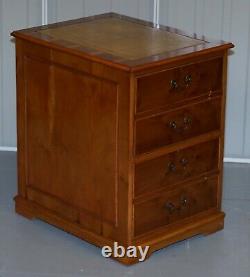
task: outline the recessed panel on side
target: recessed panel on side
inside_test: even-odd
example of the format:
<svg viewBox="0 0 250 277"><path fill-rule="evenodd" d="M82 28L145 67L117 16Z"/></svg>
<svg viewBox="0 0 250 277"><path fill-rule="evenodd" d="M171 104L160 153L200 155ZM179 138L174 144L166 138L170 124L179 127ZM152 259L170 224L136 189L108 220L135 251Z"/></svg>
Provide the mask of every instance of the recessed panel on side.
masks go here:
<svg viewBox="0 0 250 277"><path fill-rule="evenodd" d="M26 58L25 65L26 93L26 122L27 158L28 170L27 185L38 191L47 194L80 211L82 215L92 217L96 221L105 222L115 226L117 219L117 163L118 103L117 84L85 74L79 71L72 70L61 66ZM39 203L39 196L35 200Z"/></svg>

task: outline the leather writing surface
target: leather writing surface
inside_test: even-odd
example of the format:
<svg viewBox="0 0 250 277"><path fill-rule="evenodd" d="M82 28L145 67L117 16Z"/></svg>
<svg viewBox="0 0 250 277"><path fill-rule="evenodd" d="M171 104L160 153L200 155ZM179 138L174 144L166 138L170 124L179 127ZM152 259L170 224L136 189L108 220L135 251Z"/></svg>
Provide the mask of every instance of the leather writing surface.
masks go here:
<svg viewBox="0 0 250 277"><path fill-rule="evenodd" d="M194 39L147 26L140 24L116 18L108 17L110 18L102 18L95 20L76 24L72 24L55 28L49 28L38 32L49 36L54 40L63 40L69 43L73 43L77 46L82 46L129 60L135 60L158 54L204 43L204 41Z"/></svg>

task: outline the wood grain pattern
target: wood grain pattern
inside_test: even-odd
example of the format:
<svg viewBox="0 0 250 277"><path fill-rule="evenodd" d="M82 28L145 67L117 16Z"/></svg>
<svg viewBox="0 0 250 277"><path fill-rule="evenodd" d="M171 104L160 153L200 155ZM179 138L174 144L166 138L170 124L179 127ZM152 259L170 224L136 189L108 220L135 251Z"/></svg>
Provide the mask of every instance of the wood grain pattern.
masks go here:
<svg viewBox="0 0 250 277"><path fill-rule="evenodd" d="M187 100L188 99L193 99L201 96L205 94L211 95L222 89L222 58L215 59L203 61L172 69L155 74L146 75L138 78L137 113L144 112L148 110L157 109L162 106L174 105Z"/></svg>
<svg viewBox="0 0 250 277"><path fill-rule="evenodd" d="M161 147L175 143L182 140L220 129L220 120L221 98L215 98L214 100L210 99L204 102L198 103L180 108L174 111L169 111L159 114L155 114L149 118L141 119L136 122L136 154L140 154L149 152Z"/></svg>
<svg viewBox="0 0 250 277"><path fill-rule="evenodd" d="M105 66L69 56L65 53L55 52L45 47L18 40L17 45L18 95L18 127L19 149L18 153L19 175L19 196L27 197L27 188L31 187L41 193L39 204L45 203L43 194L49 199L45 202L56 211L57 209L54 199L58 199L60 203L68 205L77 210L79 224L85 229L100 234L104 237L110 237L126 244L128 235L128 201L122 196L128 194L128 144L129 96L127 92L130 86L129 75L125 72L114 70ZM93 108L93 104L100 107L98 114ZM107 136L107 145L100 142ZM92 133L84 130L93 126ZM91 148L84 153L80 151L87 147ZM99 178L107 180L107 187L104 186L104 182ZM90 200L90 192L94 195L95 199ZM110 199L109 208L103 209ZM65 166L70 166L70 171L66 170ZM77 109L77 103L82 103ZM37 203L40 197L35 197ZM103 155L102 151L109 152ZM89 111L88 117L84 115ZM93 89L96 93L89 92ZM74 143L68 143L72 139ZM98 178L96 172L100 173Z"/></svg>
<svg viewBox="0 0 250 277"><path fill-rule="evenodd" d="M100 218L116 224L117 180L117 112L118 102L116 84L111 83L64 69L58 66L51 65L30 59L26 59L25 68L26 72L24 76L27 80L27 125L28 163L28 185L38 189L76 207L91 213ZM47 173L41 176L41 170ZM108 154L105 149L109 149Z"/></svg>
<svg viewBox="0 0 250 277"><path fill-rule="evenodd" d="M53 40L41 32L64 30L82 24L98 26L98 21L119 22L116 27L135 26L134 32L130 31L127 37L129 41L143 30L153 29L152 39L157 43L157 38L165 40L163 32L171 32L171 36L178 40L180 36L186 41L185 34L166 28L155 29L148 23L112 14L89 18L16 32L17 73L18 151L18 194L16 198L16 212L30 219L37 218L44 220L98 246L111 245L116 241L121 245L150 245L149 255L154 251L171 243L199 233L208 234L223 228L224 214L221 210L222 173L227 57L227 49L233 45L222 43L214 47L204 41L206 50L201 52L198 45L188 54L177 49L166 55L153 56L143 59L125 45L135 59L129 64L120 59L119 66L115 57L107 53L92 52L82 46L76 50L67 40ZM192 72L191 84L185 84L186 96L170 97L164 98L163 91L172 77L181 80ZM112 39L116 45L117 31L110 27L111 37L102 45L112 52ZM84 34L78 31L71 36L84 41L93 30L87 27ZM125 264L137 263L138 259L124 258L118 260ZM156 50L144 41L143 45L148 53ZM175 93L185 93L181 90ZM62 38L68 35L63 33Z"/></svg>
<svg viewBox="0 0 250 277"><path fill-rule="evenodd" d="M178 221L217 206L217 189L218 181L216 177L202 182L195 183L189 186L182 187L175 190L161 195L156 198L151 199L144 202L135 204L134 212L135 214L135 236L137 236L150 231L150 230L158 228Z"/></svg>
<svg viewBox="0 0 250 277"><path fill-rule="evenodd" d="M156 190L170 189L176 187L179 183L206 173L208 174L214 171L218 170L218 158L219 144L217 139L187 148L173 152L155 159L137 164L135 170L135 197L145 194L150 194Z"/></svg>

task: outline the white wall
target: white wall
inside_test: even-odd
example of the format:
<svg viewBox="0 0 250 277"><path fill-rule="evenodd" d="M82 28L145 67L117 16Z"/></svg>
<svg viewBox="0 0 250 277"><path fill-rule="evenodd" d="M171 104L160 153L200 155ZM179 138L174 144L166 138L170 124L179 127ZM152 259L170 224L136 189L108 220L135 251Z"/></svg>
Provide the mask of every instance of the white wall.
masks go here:
<svg viewBox="0 0 250 277"><path fill-rule="evenodd" d="M10 32L16 29L24 28L28 26L39 25L41 24L41 0L0 0L0 145L5 146L16 146L16 127L15 84L15 58L14 43L11 41Z"/></svg>
<svg viewBox="0 0 250 277"><path fill-rule="evenodd" d="M226 157L250 158L250 54L250 0L160 0L160 23L183 29L187 31L205 35L214 38L222 39L233 42L236 46L234 53L230 58L229 65L228 97L227 108L226 139ZM10 42L10 31L30 26L39 25L42 23L42 0L0 0L0 145L5 146L16 146L15 117L15 67L14 44ZM153 0L48 0L48 21L53 22L95 14L112 11L152 21L153 17Z"/></svg>
<svg viewBox="0 0 250 277"><path fill-rule="evenodd" d="M85 16L103 13L111 11L128 15L152 21L153 17L153 0L70 0L48 0L48 6L49 14L48 19L50 23L55 22L62 20L70 19Z"/></svg>

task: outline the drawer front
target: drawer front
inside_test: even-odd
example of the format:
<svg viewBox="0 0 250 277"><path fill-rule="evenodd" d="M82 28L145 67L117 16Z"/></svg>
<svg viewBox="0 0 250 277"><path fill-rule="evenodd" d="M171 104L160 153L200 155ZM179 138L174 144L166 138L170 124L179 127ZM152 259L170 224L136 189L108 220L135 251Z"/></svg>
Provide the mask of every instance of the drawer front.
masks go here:
<svg viewBox="0 0 250 277"><path fill-rule="evenodd" d="M152 160L136 165L135 172L135 197L159 189L169 188L178 183L197 176L214 170L218 170L219 139L203 143L178 151L174 152Z"/></svg>
<svg viewBox="0 0 250 277"><path fill-rule="evenodd" d="M218 58L212 60L172 69L155 74L139 78L137 82L137 113L142 112L158 108L187 100L189 98L193 98L216 91L221 90L222 84L222 58Z"/></svg>
<svg viewBox="0 0 250 277"><path fill-rule="evenodd" d="M174 143L196 136L212 131L220 129L221 105L221 98L216 98L218 99L211 100L176 110L172 112L168 112L150 117L151 118L141 119L136 121L136 154L146 153L158 148Z"/></svg>
<svg viewBox="0 0 250 277"><path fill-rule="evenodd" d="M214 177L184 187L147 201L143 203L135 204L134 208L135 228L134 232L136 236L166 225L177 222L204 211L208 210L217 206L217 196L218 178Z"/></svg>

